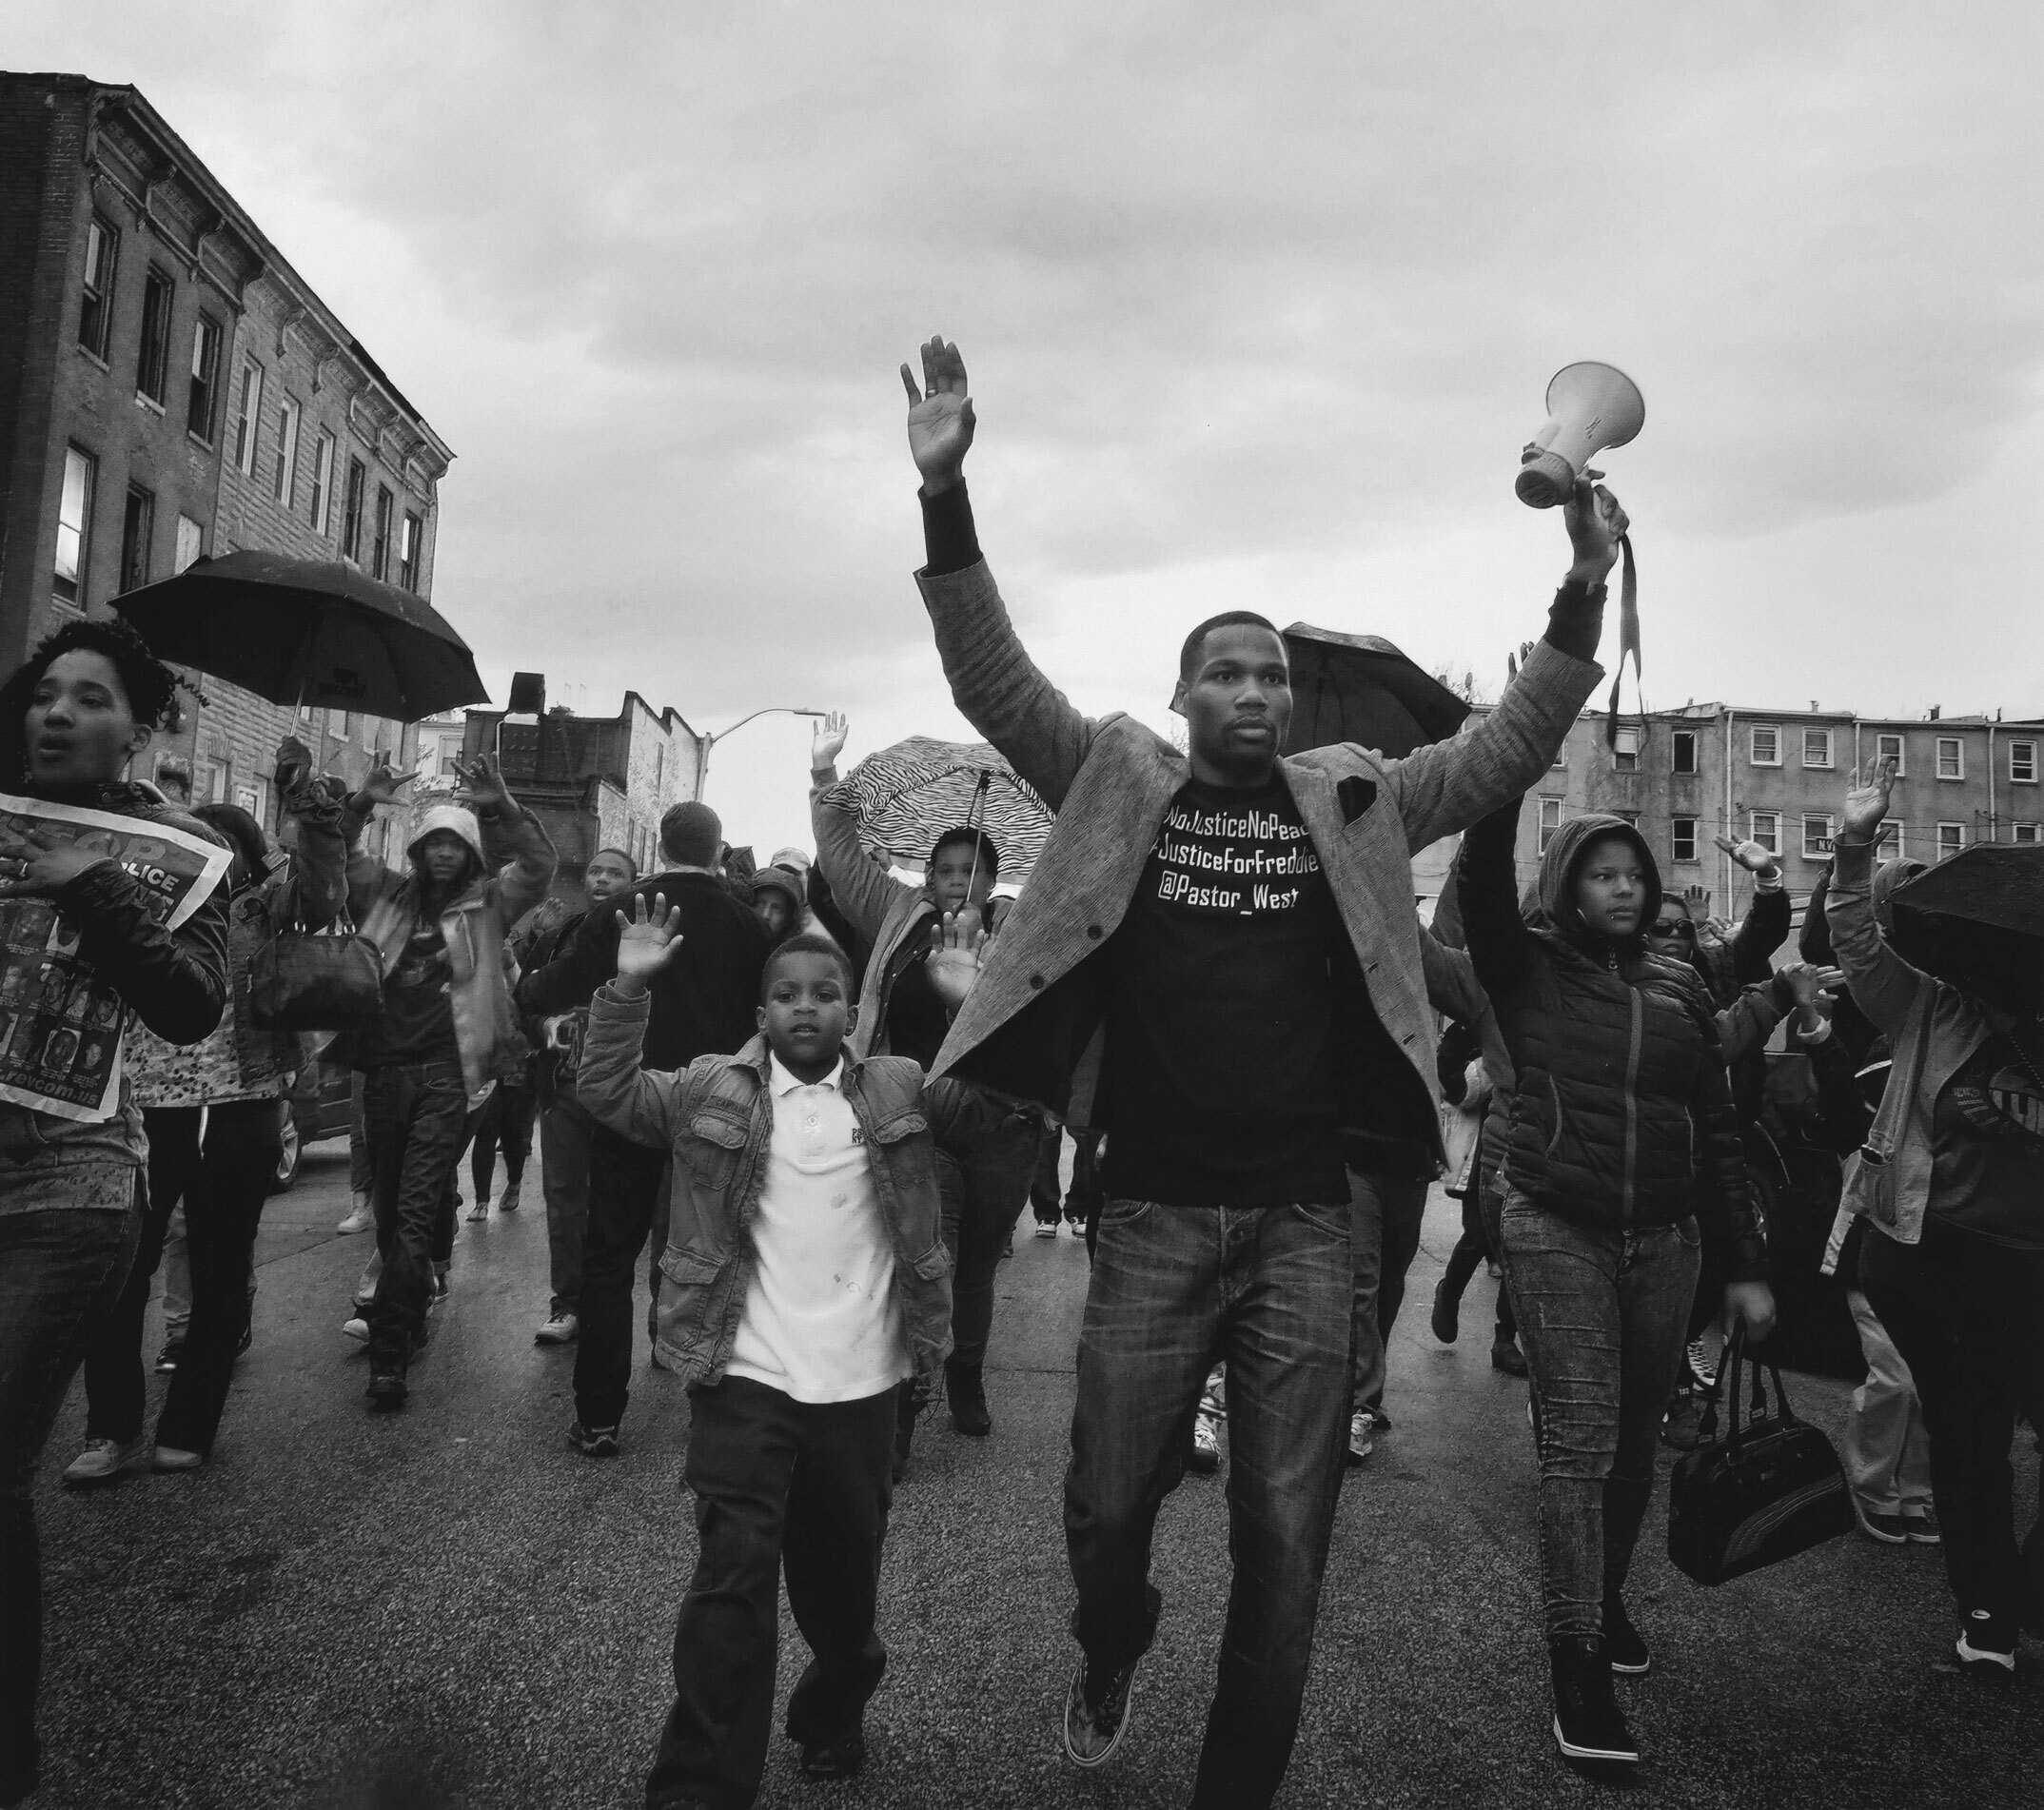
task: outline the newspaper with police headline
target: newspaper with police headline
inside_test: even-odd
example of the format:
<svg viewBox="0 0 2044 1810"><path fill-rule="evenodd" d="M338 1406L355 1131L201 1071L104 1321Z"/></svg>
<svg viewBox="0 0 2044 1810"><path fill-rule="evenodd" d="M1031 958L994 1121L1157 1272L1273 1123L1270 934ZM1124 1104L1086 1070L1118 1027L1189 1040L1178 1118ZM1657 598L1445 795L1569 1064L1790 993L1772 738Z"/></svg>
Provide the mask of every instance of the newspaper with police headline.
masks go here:
<svg viewBox="0 0 2044 1810"><path fill-rule="evenodd" d="M79 955L82 928L47 897L0 897L0 1100L63 1118L92 1123L111 1116L120 1102L127 1011L119 993ZM229 851L187 832L115 813L73 807L0 793L0 823L23 836L38 831L111 857L139 882L149 912L173 932L190 917L222 881L233 858Z"/></svg>

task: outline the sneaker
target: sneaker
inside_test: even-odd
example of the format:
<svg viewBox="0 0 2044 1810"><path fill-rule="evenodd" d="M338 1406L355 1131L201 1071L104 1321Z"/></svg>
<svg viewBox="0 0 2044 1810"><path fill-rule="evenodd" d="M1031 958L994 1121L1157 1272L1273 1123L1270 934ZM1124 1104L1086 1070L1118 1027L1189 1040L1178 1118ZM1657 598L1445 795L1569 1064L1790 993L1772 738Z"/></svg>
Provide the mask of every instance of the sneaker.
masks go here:
<svg viewBox="0 0 2044 1810"><path fill-rule="evenodd" d="M1705 1340L1700 1337L1690 1342L1685 1349L1689 1370L1697 1388L1705 1391L1713 1389L1716 1384L1718 1362Z"/></svg>
<svg viewBox="0 0 2044 1810"><path fill-rule="evenodd" d="M370 1337L370 1328L366 1318L358 1312L346 1320L341 1329L344 1337L366 1346Z"/></svg>
<svg viewBox="0 0 2044 1810"><path fill-rule="evenodd" d="M1883 1512L1868 1508L1857 1498L1853 1498L1853 1507L1860 1531L1869 1538L1882 1544L1906 1544L1910 1538L1909 1522L1899 1513Z"/></svg>
<svg viewBox="0 0 2044 1810"><path fill-rule="evenodd" d="M1901 1517L1907 1530L1907 1537L1911 1543L1931 1545L1941 1545L1941 1528L1933 1507L1928 1505L1905 1508Z"/></svg>
<svg viewBox="0 0 2044 1810"><path fill-rule="evenodd" d="M619 1429L616 1425L604 1427L587 1427L578 1419L572 1423L567 1434L568 1442L585 1456L593 1458L609 1458L618 1456L619 1451Z"/></svg>
<svg viewBox="0 0 2044 1810"><path fill-rule="evenodd" d="M1673 1398L1664 1415L1661 1437L1663 1443L1678 1450L1694 1450L1700 1442L1701 1399L1694 1389L1680 1389Z"/></svg>
<svg viewBox="0 0 2044 1810"><path fill-rule="evenodd" d="M1519 1379L1528 1376L1527 1361L1514 1340L1509 1337L1496 1337L1493 1342L1490 1357L1492 1368Z"/></svg>
<svg viewBox="0 0 2044 1810"><path fill-rule="evenodd" d="M515 1178L507 1180L503 1192L499 1201L498 1210L501 1214L514 1212L520 1209L521 1179Z"/></svg>
<svg viewBox="0 0 2044 1810"><path fill-rule="evenodd" d="M471 1223L487 1221L489 1217L489 1203L487 1197L481 1197L469 1210L465 1216L466 1220Z"/></svg>
<svg viewBox="0 0 2044 1810"><path fill-rule="evenodd" d="M1556 1639L1550 1644L1555 1713L1551 1731L1562 1755L1572 1761L1605 1765L1637 1765L1641 1755L1613 1692L1612 1672L1602 1640L1593 1636Z"/></svg>
<svg viewBox="0 0 2044 1810"><path fill-rule="evenodd" d="M1077 1765L1090 1769L1105 1763L1117 1749L1127 1730L1136 1660L1095 1683L1083 1654L1070 1682L1064 1720L1064 1743L1067 1756Z"/></svg>
<svg viewBox="0 0 2044 1810"><path fill-rule="evenodd" d="M991 1415L985 1396L983 1367L979 1365L966 1365L952 1361L946 1363L945 1381L947 1403L953 1426L960 1434L976 1438L986 1437L992 1430Z"/></svg>
<svg viewBox="0 0 2044 1810"><path fill-rule="evenodd" d="M428 1308L438 1308L447 1299L449 1292L449 1281L447 1266L435 1264L429 1290Z"/></svg>
<svg viewBox="0 0 2044 1810"><path fill-rule="evenodd" d="M159 1444L152 1448L151 1463L153 1469L159 1472L178 1472L193 1470L202 1466L205 1462L204 1456L198 1452Z"/></svg>
<svg viewBox="0 0 2044 1810"><path fill-rule="evenodd" d="M353 1234L373 1230L375 1222L373 1204L368 1194L354 1194L350 1211L338 1224L336 1230L339 1234Z"/></svg>
<svg viewBox="0 0 2044 1810"><path fill-rule="evenodd" d="M69 1487L90 1486L113 1481L125 1472L145 1469L148 1466L151 1446L146 1436L139 1435L126 1442L104 1438L88 1438L80 1453L62 1473L62 1482Z"/></svg>
<svg viewBox="0 0 2044 1810"><path fill-rule="evenodd" d="M1347 1463L1352 1466L1361 1464L1369 1457L1373 1449L1376 1418L1368 1408L1354 1410L1350 1420L1347 1446Z"/></svg>
<svg viewBox="0 0 2044 1810"><path fill-rule="evenodd" d="M1618 1595L1605 1598L1602 1607L1602 1624L1605 1654L1612 1673L1626 1676L1644 1676L1651 1668L1650 1651L1631 1621L1622 1601Z"/></svg>
<svg viewBox="0 0 2044 1810"><path fill-rule="evenodd" d="M806 1780L819 1781L846 1780L855 1777L861 1769L866 1754L866 1745L862 1730L855 1729L849 1734L831 1741L802 1743L799 1764L801 1777Z"/></svg>
<svg viewBox="0 0 2044 1810"><path fill-rule="evenodd" d="M154 1368L157 1374L169 1374L175 1371L182 1357L185 1342L182 1337L173 1337L166 1340L155 1360Z"/></svg>
<svg viewBox="0 0 2044 1810"><path fill-rule="evenodd" d="M403 1410L408 1396L408 1385L404 1372L395 1369L378 1369L373 1373L365 1393L371 1409L387 1412Z"/></svg>
<svg viewBox="0 0 2044 1810"><path fill-rule="evenodd" d="M1449 1279L1444 1275L1437 1284L1430 1321L1430 1328L1437 1341L1445 1345L1456 1344L1459 1334L1459 1296L1450 1292Z"/></svg>
<svg viewBox="0 0 2044 1810"><path fill-rule="evenodd" d="M577 1339L579 1331L579 1317L574 1311L556 1310L535 1334L535 1343L544 1345L561 1345L573 1342Z"/></svg>
<svg viewBox="0 0 2044 1810"><path fill-rule="evenodd" d="M1956 1650L1964 1672L1992 1676L1997 1671L2009 1674L2015 1673L2017 1628L2015 1618L1997 1616L1987 1610L1974 1610L1962 1625Z"/></svg>
<svg viewBox="0 0 2044 1810"><path fill-rule="evenodd" d="M1033 1234L1038 1240L1047 1239L1054 1240L1058 1234L1058 1225L1056 1219L1047 1221L1041 1220L1036 1222Z"/></svg>
<svg viewBox="0 0 2044 1810"><path fill-rule="evenodd" d="M1189 1468L1205 1476L1218 1471L1221 1461L1220 1425L1218 1418L1203 1411L1195 1414L1188 1461Z"/></svg>

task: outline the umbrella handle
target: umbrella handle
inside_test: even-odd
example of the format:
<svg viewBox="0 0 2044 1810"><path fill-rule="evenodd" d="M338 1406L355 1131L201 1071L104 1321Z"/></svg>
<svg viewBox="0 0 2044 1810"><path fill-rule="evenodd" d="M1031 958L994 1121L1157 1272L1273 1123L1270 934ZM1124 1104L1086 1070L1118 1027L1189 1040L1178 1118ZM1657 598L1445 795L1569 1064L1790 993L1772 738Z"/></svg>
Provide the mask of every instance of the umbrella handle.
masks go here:
<svg viewBox="0 0 2044 1810"><path fill-rule="evenodd" d="M984 814L991 788L991 775L983 771L979 776L973 805L969 809L966 828L973 835L973 858L968 887L967 898L969 903L973 889L975 885L982 843Z"/></svg>

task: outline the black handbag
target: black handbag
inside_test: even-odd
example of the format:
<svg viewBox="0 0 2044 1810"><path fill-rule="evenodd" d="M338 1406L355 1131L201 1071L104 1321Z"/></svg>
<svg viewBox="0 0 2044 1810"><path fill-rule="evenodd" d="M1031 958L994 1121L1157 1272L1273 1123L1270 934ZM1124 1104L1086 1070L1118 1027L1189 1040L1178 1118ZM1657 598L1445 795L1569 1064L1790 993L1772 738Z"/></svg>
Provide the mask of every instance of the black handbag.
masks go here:
<svg viewBox="0 0 2044 1810"><path fill-rule="evenodd" d="M372 1022L383 1010L383 957L378 946L344 917L328 930L311 931L302 924L278 931L257 950L247 964L250 1015L258 1027L290 1033L352 1031Z"/></svg>
<svg viewBox="0 0 2044 1810"><path fill-rule="evenodd" d="M1671 1478L1668 1544L1669 1559L1700 1584L1713 1585L1779 1562L1852 1529L1855 1520L1842 1466L1824 1433L1795 1416L1779 1367L1749 1354L1743 1318L1737 1321L1700 1427L1704 1443L1677 1462ZM1739 1405L1741 1371L1749 1364L1752 1370L1751 1413L1742 1426ZM1723 1440L1715 1439L1720 1396L1726 1400L1729 1429ZM1763 1370L1773 1378L1776 1412L1768 1415Z"/></svg>

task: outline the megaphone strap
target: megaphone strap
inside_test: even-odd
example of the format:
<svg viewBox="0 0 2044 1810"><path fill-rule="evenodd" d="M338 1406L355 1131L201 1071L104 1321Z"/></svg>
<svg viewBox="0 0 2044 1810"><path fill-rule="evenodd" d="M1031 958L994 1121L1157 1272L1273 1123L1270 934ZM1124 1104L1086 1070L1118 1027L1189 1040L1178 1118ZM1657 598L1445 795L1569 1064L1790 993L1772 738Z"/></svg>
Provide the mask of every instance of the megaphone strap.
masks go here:
<svg viewBox="0 0 2044 1810"><path fill-rule="evenodd" d="M1637 600L1637 574L1634 551L1630 538L1628 534L1619 540L1621 561L1620 649L1607 713L1607 746L1616 747L1620 696L1625 657L1630 654L1634 666L1637 693L1640 684L1641 665L1641 637Z"/></svg>

